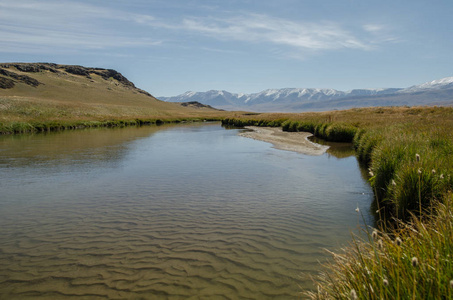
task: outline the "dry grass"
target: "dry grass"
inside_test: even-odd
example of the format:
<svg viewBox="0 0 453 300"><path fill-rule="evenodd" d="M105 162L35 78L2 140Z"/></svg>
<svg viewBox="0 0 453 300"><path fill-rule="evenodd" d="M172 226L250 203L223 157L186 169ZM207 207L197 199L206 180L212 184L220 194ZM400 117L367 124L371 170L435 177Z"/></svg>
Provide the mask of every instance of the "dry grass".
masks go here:
<svg viewBox="0 0 453 300"><path fill-rule="evenodd" d="M84 76L67 73L63 71L57 73L44 70L36 73L22 72L10 66L8 70L20 75L25 75L38 80L41 84L35 87L17 81L13 89L0 89L0 132L11 132L11 128L32 128L34 124L52 123L79 124L83 122L99 122L125 120L166 120L204 118L211 119L215 118L220 119L229 113L206 108L183 107L179 104L160 101L151 96L147 95L132 87L124 85L113 78L107 80L96 74L90 74L90 78Z"/></svg>
<svg viewBox="0 0 453 300"><path fill-rule="evenodd" d="M243 120L255 120L274 121L278 120L283 121L292 121L317 123L337 123L346 124L363 129L371 129L375 128L379 129L389 126L402 124L425 123L436 124L449 127L453 126L453 107L378 107L376 108L357 108L346 110L338 111L303 113L278 113L246 114L239 114L231 117Z"/></svg>

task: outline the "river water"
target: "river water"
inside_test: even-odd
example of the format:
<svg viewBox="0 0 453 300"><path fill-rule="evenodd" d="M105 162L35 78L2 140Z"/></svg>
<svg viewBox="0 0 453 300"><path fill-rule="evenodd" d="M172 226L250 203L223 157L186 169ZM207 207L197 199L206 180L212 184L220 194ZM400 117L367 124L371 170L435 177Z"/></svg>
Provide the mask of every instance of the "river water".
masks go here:
<svg viewBox="0 0 453 300"><path fill-rule="evenodd" d="M313 288L310 277L321 270L320 263L329 257L325 249L334 250L348 243L362 220L355 211L358 206L364 214L365 222L372 224L372 218L367 214L373 195L364 175L351 151L332 148L331 154L312 156L274 149L270 144L237 136L239 129L226 130L217 123L114 129L96 129L44 134L0 137L0 299L65 299L73 296L86 299L297 299L305 289Z"/></svg>

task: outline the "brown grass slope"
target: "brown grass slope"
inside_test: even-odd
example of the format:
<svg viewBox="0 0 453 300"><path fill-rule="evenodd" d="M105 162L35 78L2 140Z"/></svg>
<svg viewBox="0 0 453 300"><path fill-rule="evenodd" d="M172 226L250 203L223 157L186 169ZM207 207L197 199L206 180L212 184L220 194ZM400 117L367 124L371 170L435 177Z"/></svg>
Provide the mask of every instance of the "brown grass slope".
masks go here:
<svg viewBox="0 0 453 300"><path fill-rule="evenodd" d="M23 122L67 121L100 120L142 118L146 119L153 118L181 118L214 117L223 115L223 112L208 107L192 105L183 106L179 103L169 103L158 100L148 93L137 88L120 73L115 70L45 63L0 63L0 123Z"/></svg>

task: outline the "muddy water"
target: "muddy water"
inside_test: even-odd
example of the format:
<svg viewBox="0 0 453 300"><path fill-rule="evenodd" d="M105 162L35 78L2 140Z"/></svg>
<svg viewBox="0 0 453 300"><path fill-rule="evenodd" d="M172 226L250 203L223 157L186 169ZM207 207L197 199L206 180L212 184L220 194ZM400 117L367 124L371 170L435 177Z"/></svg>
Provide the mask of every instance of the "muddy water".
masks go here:
<svg viewBox="0 0 453 300"><path fill-rule="evenodd" d="M359 220L354 208L359 206L365 214L366 223L371 221L366 212L372 199L372 193L353 156L327 154L315 157L274 149L270 144L237 136L238 130L225 130L218 124L90 130L38 135L0 137L0 299L64 299L73 296L83 299L296 299L303 290L311 287L309 275L319 272L319 262L328 258L324 249L336 249L350 240L350 232L356 230Z"/></svg>

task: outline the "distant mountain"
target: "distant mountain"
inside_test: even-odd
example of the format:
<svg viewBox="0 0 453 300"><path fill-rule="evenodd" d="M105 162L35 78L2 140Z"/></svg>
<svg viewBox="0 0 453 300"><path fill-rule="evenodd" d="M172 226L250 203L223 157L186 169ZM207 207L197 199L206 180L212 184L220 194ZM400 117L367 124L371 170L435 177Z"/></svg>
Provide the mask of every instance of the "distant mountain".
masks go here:
<svg viewBox="0 0 453 300"><path fill-rule="evenodd" d="M242 110L262 112L280 112L319 111L338 109L345 109L354 107L418 105L453 105L453 76L405 88L365 89L356 89L348 91L340 91L333 89L299 88L269 89L258 93L248 94L239 94L215 90L204 92L189 92L173 97L160 97L159 99L169 102L184 102L195 101L221 109L230 110Z"/></svg>
<svg viewBox="0 0 453 300"><path fill-rule="evenodd" d="M453 77L447 77L441 79L428 82L418 85L417 85L401 90L400 93L412 93L417 92L432 91L439 90L452 89L453 87Z"/></svg>

